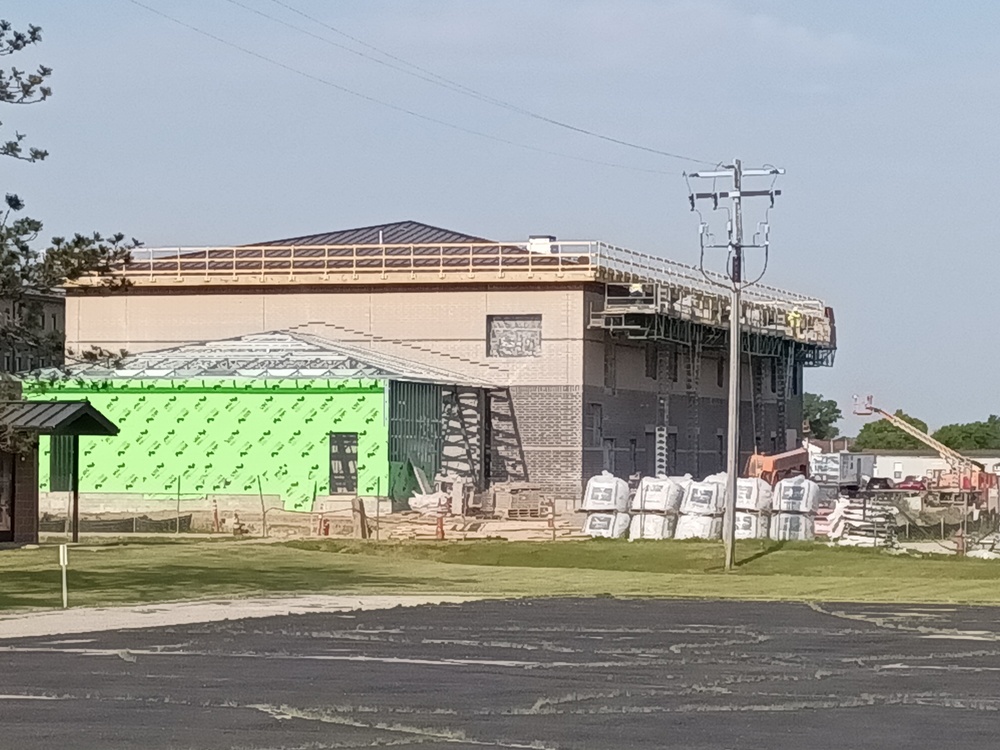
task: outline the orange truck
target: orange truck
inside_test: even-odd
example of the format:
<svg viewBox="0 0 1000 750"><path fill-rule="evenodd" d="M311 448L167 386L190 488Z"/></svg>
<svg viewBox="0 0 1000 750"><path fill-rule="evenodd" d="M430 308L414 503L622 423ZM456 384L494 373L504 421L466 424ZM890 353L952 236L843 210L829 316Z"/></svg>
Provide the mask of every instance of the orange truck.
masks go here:
<svg viewBox="0 0 1000 750"><path fill-rule="evenodd" d="M744 475L751 478L761 478L772 486L782 479L795 476L809 476L809 455L807 449L800 448L778 454L768 455L755 453L749 458Z"/></svg>

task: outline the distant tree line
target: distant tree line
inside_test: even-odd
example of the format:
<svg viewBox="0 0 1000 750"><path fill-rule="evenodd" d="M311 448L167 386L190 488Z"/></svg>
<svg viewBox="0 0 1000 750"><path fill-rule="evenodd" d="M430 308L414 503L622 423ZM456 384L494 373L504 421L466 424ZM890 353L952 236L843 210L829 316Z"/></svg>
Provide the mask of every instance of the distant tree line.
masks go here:
<svg viewBox="0 0 1000 750"><path fill-rule="evenodd" d="M944 425L932 433L932 437L956 451L979 450L1000 450L1000 416L990 415L987 420ZM924 443L900 430L887 420L879 419L866 423L860 430L853 444L854 450L872 450L919 449L925 447ZM804 421L808 436L820 440L829 440L840 435L837 425L843 415L836 402L821 395L807 393L804 397ZM925 422L898 409L894 414L923 432L928 432L928 426Z"/></svg>

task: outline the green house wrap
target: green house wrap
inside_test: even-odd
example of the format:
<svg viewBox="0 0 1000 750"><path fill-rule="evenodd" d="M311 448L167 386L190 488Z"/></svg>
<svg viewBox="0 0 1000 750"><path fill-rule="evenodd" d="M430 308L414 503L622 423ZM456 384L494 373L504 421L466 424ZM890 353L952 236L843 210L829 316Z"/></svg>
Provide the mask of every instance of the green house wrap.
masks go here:
<svg viewBox="0 0 1000 750"><path fill-rule="evenodd" d="M80 492L139 494L154 497L262 494L279 496L286 510L311 510L315 496L330 494L332 446L356 445L357 494L387 496L389 487L389 446L385 380L251 379L229 378L74 380L54 383L26 382L25 397L34 400L88 400L121 428L117 438L80 438ZM60 478L51 476L50 439L40 439L40 490L60 487Z"/></svg>

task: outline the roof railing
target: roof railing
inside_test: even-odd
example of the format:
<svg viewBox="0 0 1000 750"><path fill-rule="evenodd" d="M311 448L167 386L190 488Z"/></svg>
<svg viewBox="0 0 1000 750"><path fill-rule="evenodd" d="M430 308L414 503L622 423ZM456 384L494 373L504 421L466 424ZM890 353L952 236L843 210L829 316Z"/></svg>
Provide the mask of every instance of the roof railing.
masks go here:
<svg viewBox="0 0 1000 750"><path fill-rule="evenodd" d="M704 274L694 266L596 241L555 241L550 254L529 250L529 243L470 243L311 245L265 245L153 248L140 248L132 251L133 260L111 274L136 281L169 278L187 279L199 276L208 280L252 276L267 279L285 277L293 280L300 276L328 276L347 273L354 279L375 272L386 278L401 271L412 278L431 269L443 278L459 270L475 276L491 271L501 278L509 271L524 270L531 274L561 275L571 271L608 271L635 277L637 281L681 285L721 295L715 283L725 283L725 276L717 273ZM759 284L746 290L748 297L800 304L823 304L815 298L765 285Z"/></svg>
<svg viewBox="0 0 1000 750"><path fill-rule="evenodd" d="M259 283L362 282L366 280L423 282L485 280L588 280L658 287L658 297L678 309L726 306L726 278L720 273L703 273L698 267L596 241L553 241L549 243L494 243L490 242L321 245L276 244L187 248L142 248L132 251L133 260L110 273L133 284ZM822 300L758 283L744 291L744 304L778 311L822 328L829 315ZM99 277L85 277L74 284L84 286L102 283ZM816 331L820 341L828 339L825 331Z"/></svg>

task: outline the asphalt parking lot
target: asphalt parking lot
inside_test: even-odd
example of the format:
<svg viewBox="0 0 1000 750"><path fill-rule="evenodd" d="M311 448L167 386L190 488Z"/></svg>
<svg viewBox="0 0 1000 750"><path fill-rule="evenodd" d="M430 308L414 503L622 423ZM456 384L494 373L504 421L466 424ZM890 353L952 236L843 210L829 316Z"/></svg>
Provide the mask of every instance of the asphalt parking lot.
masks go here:
<svg viewBox="0 0 1000 750"><path fill-rule="evenodd" d="M118 748L248 749L416 746L423 748L861 748L996 748L1000 742L1000 627L995 609L968 607L550 599L438 605L365 612L298 615L161 628L0 641L0 747L20 750Z"/></svg>

